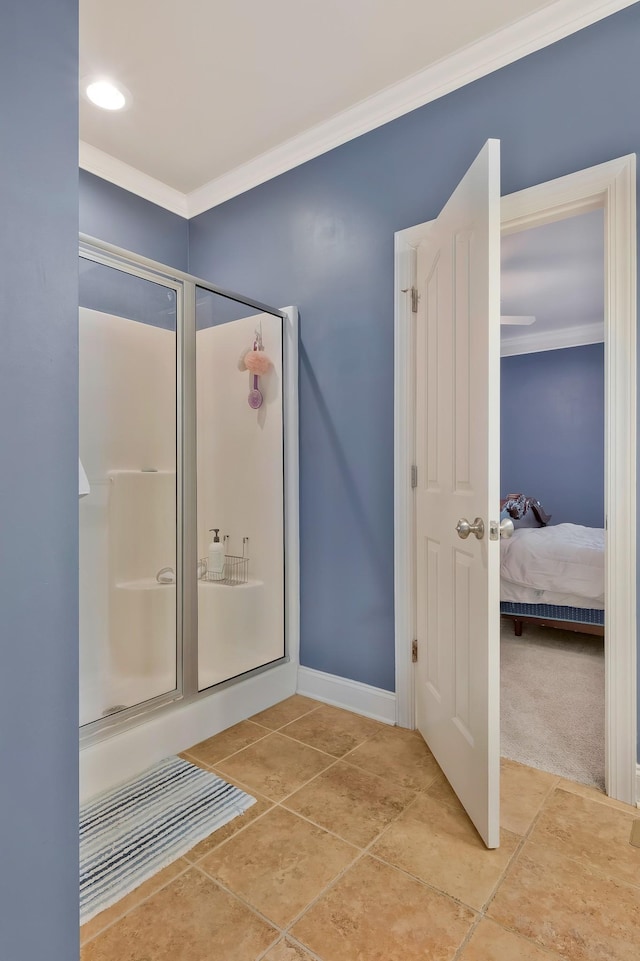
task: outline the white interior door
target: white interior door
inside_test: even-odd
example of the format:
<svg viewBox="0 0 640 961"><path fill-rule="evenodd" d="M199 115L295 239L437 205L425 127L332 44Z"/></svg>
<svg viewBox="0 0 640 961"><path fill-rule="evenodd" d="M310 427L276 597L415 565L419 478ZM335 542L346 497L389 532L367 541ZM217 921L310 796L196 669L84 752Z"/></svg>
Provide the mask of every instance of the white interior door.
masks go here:
<svg viewBox="0 0 640 961"><path fill-rule="evenodd" d="M488 848L499 846L500 694L499 625L499 521L500 203L499 141L488 140L418 249L418 287L416 409L418 484L416 492L416 546L418 662L416 676L417 725ZM472 530L464 540L455 528L462 519L485 525L480 537Z"/></svg>

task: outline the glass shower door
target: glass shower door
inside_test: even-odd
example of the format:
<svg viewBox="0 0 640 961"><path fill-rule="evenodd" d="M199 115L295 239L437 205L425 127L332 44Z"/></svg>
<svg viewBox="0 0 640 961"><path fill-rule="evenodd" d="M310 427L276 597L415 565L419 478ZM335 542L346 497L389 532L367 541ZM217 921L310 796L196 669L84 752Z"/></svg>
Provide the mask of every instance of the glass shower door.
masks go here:
<svg viewBox="0 0 640 961"><path fill-rule="evenodd" d="M178 286L154 281L81 255L79 330L80 382L80 458L88 483L88 493L80 496L80 725L136 708L141 703L180 692L181 674L178 663L177 464L176 375Z"/></svg>
<svg viewBox="0 0 640 961"><path fill-rule="evenodd" d="M285 656L284 458L283 401L283 318L196 286L197 539L199 564L198 597L198 687L200 691L275 661Z"/></svg>

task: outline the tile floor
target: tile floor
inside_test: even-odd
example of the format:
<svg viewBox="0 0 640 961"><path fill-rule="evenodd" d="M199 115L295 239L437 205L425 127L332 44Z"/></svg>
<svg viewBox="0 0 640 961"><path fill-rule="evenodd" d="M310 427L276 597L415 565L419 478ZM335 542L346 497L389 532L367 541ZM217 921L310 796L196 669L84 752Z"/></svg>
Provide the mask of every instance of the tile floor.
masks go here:
<svg viewBox="0 0 640 961"><path fill-rule="evenodd" d="M640 955L640 849L629 844L632 821L640 811L608 799L597 791L506 760L502 767L502 841L500 849L487 852L420 736L297 695L192 748L183 756L222 775L257 797L257 804L81 928L81 961L455 961L635 961Z"/></svg>

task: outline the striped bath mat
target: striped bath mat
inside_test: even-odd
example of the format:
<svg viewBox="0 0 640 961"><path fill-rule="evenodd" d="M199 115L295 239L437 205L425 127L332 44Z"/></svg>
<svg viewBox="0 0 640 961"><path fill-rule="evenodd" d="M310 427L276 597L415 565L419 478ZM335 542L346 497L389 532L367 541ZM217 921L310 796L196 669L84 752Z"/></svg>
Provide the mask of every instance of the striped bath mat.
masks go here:
<svg viewBox="0 0 640 961"><path fill-rule="evenodd" d="M117 901L214 831L245 811L255 803L255 799L213 774L177 757L170 757L117 787L101 794L80 808L80 924L84 923Z"/></svg>

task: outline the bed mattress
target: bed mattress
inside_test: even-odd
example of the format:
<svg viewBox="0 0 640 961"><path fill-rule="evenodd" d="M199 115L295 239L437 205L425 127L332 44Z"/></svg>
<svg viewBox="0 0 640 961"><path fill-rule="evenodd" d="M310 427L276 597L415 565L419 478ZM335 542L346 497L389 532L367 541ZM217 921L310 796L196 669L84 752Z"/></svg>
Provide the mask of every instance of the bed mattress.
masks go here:
<svg viewBox="0 0 640 961"><path fill-rule="evenodd" d="M532 605L545 605L582 608L587 607L591 609L604 610L605 605L603 600L588 599L583 596L577 594L538 590L530 587L523 587L501 578L500 595L501 602L507 602Z"/></svg>
<svg viewBox="0 0 640 961"><path fill-rule="evenodd" d="M574 608L604 610L605 530L570 524L561 524L548 527L516 530L511 538L501 542L501 601L521 604L546 605Z"/></svg>

